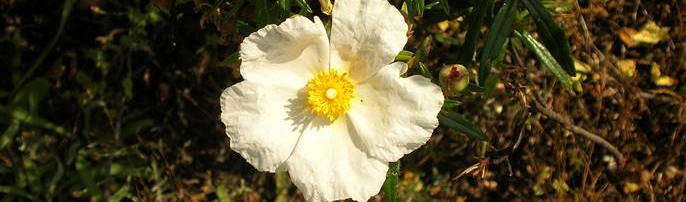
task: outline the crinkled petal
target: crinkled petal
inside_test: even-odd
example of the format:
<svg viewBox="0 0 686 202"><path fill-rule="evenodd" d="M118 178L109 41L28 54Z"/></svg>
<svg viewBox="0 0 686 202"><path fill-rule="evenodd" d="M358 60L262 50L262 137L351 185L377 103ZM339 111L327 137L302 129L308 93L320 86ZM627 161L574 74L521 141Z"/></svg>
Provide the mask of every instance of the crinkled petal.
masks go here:
<svg viewBox="0 0 686 202"><path fill-rule="evenodd" d="M350 71L350 76L353 80L362 81L375 73L382 67L392 62L397 54L402 50L407 41L407 33L408 27L401 13L386 0L347 0L347 1L335 1L332 17L331 38L331 67Z"/></svg>
<svg viewBox="0 0 686 202"><path fill-rule="evenodd" d="M272 84L290 87L294 89L298 89L305 85L314 74L320 70L327 70L329 67L329 43L326 31L321 21L316 16L314 22L302 16L295 15L279 25L268 25L244 39L240 49L241 62L240 72L245 80L257 82L264 84Z"/></svg>
<svg viewBox="0 0 686 202"><path fill-rule="evenodd" d="M427 78L418 75L405 78L399 76L406 71L406 64L398 62L386 66L364 82L358 84L356 92L359 97L351 103L351 107L347 114L355 131L351 134L357 134L361 140L362 149L372 156L388 162L396 161L404 155L409 153L421 146L429 139L433 131L438 125L437 116L442 106L444 99L440 87L434 84Z"/></svg>
<svg viewBox="0 0 686 202"><path fill-rule="evenodd" d="M388 168L387 163L372 157L359 149L359 141L352 138L356 136L348 133L352 132L343 116L330 125L316 123L328 122L324 118L318 117L308 128L303 134L290 158L286 161L287 169L293 182L302 192L307 201L330 201L351 198L357 201L366 201L372 196L378 193L385 179Z"/></svg>
<svg viewBox="0 0 686 202"><path fill-rule="evenodd" d="M299 137L303 130L298 128L295 119L302 112L305 105L300 92L283 87L247 81L243 81L224 90L220 98L221 110L221 119L226 127L226 134L230 137L230 148L239 153L252 165L258 170L263 171L275 172L280 165L284 162L293 150Z"/></svg>

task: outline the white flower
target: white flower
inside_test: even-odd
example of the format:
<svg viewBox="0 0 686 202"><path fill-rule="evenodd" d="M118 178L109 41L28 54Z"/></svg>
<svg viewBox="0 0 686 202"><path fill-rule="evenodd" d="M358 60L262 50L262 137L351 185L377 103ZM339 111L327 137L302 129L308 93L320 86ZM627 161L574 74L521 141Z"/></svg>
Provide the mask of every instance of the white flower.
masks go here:
<svg viewBox="0 0 686 202"><path fill-rule="evenodd" d="M289 172L291 179L308 201L324 201L350 198L363 202L378 193L385 179L389 162L397 161L404 155L418 148L427 141L438 124L437 116L444 99L439 87L425 77L415 76L404 78L399 77L407 70L407 65L401 62L391 63L407 42L406 32L408 28L400 12L385 0L336 0L334 5L330 38L319 18L315 17L313 22L302 16L294 16L279 25L269 25L252 34L243 41L240 52L242 60L240 72L245 80L226 89L221 96L221 120L225 125L231 148L242 155L249 163L259 170L268 172L285 171Z"/></svg>

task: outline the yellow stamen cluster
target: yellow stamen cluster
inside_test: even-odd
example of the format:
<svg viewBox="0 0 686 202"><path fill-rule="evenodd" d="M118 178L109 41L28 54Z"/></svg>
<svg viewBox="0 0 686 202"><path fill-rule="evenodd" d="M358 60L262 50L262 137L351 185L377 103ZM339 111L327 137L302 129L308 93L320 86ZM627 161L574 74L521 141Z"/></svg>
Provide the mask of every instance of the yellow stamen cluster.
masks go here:
<svg viewBox="0 0 686 202"><path fill-rule="evenodd" d="M350 101L354 95L354 84L350 82L347 74L340 74L335 70L328 71L324 71L318 72L316 76L308 82L307 89L308 96L307 103L314 114L323 116L332 121L347 111L350 107Z"/></svg>

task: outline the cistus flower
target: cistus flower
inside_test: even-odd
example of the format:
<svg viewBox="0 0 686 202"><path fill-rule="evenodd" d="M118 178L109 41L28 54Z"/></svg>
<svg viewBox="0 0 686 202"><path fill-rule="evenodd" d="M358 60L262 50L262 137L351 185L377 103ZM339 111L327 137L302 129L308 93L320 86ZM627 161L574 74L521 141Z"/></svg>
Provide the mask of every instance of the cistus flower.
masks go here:
<svg viewBox="0 0 686 202"><path fill-rule="evenodd" d="M407 42L408 27L399 11L385 0L338 0L334 2L330 37L319 18L315 17L314 22L303 16L294 16L279 25L268 25L245 38L240 48L241 63L240 72L244 80L226 89L221 96L221 120L226 126L226 132L230 139L230 147L241 155L258 170L271 172L286 171L308 201L326 201L350 198L363 202L378 193L385 179L389 162L394 162L424 144L438 125L437 115L441 108L444 99L440 88L423 76L400 77L407 69L407 64L400 62L391 63Z"/></svg>
<svg viewBox="0 0 686 202"><path fill-rule="evenodd" d="M458 64L452 65L447 65L442 68L439 73L439 82L443 88L444 92L446 96L455 96L467 87L469 82L469 73L466 68L462 65Z"/></svg>

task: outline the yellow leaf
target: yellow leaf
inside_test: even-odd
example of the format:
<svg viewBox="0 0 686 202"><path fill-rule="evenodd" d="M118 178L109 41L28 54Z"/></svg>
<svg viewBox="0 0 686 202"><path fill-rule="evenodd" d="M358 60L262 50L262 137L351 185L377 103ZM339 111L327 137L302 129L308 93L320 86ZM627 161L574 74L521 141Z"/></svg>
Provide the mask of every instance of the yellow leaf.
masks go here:
<svg viewBox="0 0 686 202"><path fill-rule="evenodd" d="M591 71L591 67L587 64L583 62L579 61L575 59L574 58L574 63L576 71L577 72L585 73L589 73Z"/></svg>
<svg viewBox="0 0 686 202"><path fill-rule="evenodd" d="M669 87L675 84L676 82L676 80L668 76L662 76L654 80L656 86L667 87Z"/></svg>
<svg viewBox="0 0 686 202"><path fill-rule="evenodd" d="M638 191L640 188L640 186L636 183L630 182L628 182L624 184L624 189L623 187L624 192L628 194L631 193Z"/></svg>
<svg viewBox="0 0 686 202"><path fill-rule="evenodd" d="M445 21L440 22L437 24L440 30L445 31L450 27L450 22L449 20L445 20Z"/></svg>
<svg viewBox="0 0 686 202"><path fill-rule="evenodd" d="M640 43L655 44L661 41L668 40L669 38L669 33L670 27L659 27L655 22L651 21L642 27L640 31L630 37L636 41Z"/></svg>
<svg viewBox="0 0 686 202"><path fill-rule="evenodd" d="M620 60L619 63L619 68L622 73L629 77L633 77L636 73L636 61L627 59L628 60Z"/></svg>
<svg viewBox="0 0 686 202"><path fill-rule="evenodd" d="M634 29L630 28L625 28L621 30L620 30L618 35L621 41L625 43L628 47L631 47L637 45L638 42L637 42L631 37L637 33L638 32Z"/></svg>
<svg viewBox="0 0 686 202"><path fill-rule="evenodd" d="M651 67L651 75L653 79L657 78L661 76L661 72L660 70L661 66L655 62L652 62Z"/></svg>

